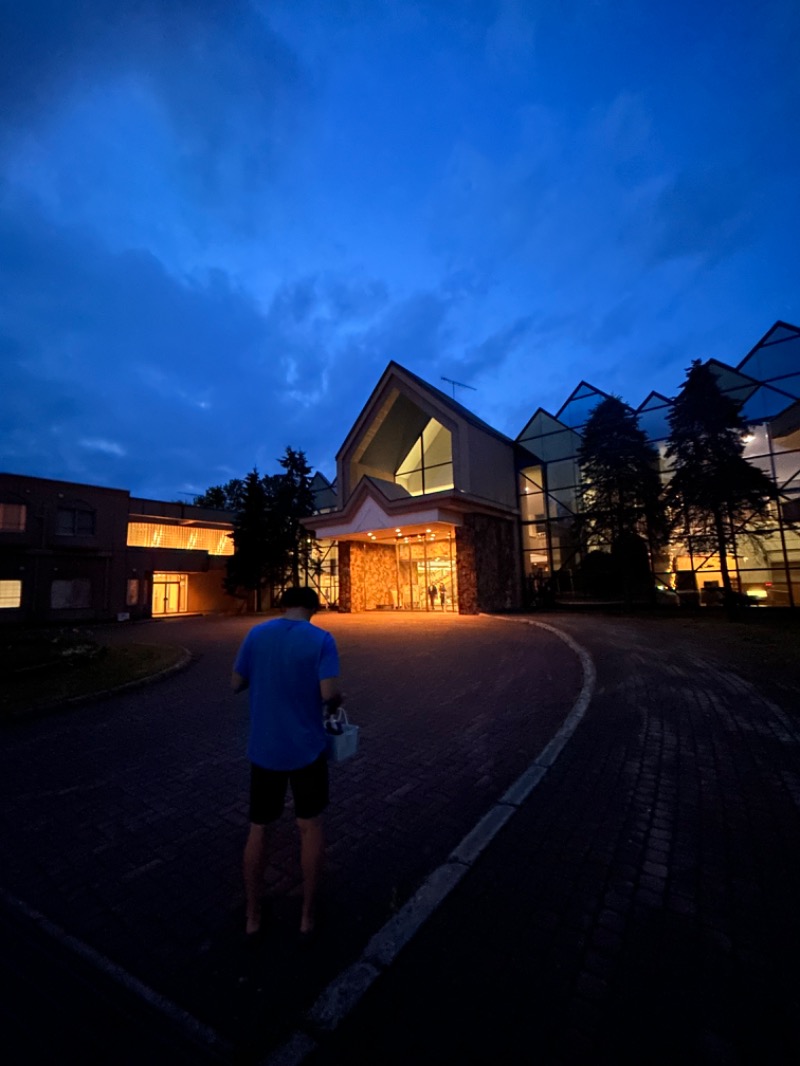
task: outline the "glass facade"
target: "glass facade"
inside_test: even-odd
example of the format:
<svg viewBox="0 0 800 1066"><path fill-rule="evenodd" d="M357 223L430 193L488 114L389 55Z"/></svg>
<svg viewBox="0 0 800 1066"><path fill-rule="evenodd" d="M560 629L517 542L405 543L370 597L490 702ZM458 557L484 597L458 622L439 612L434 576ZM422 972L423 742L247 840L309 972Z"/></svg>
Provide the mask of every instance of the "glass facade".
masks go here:
<svg viewBox="0 0 800 1066"><path fill-rule="evenodd" d="M165 523L132 521L128 523L127 545L131 547L172 548L176 549L204 551L210 555L219 556L233 555L234 549L233 541L226 530L216 528L191 525L174 525Z"/></svg>
<svg viewBox="0 0 800 1066"><path fill-rule="evenodd" d="M422 432L410 449L395 472L395 482L403 487L413 496L445 490L453 488L452 440L450 431L434 419L430 419Z"/></svg>
<svg viewBox="0 0 800 1066"><path fill-rule="evenodd" d="M714 360L709 363L723 391L743 404L743 414L750 424L743 455L772 478L780 493L778 504L771 508L768 522L730 529L730 546L726 561L734 588L763 605L800 605L800 335L799 329L778 323L736 368ZM607 394L582 382L555 416L538 410L517 439L525 454L537 457L538 464L522 465L518 472L523 557L529 592L548 578L561 594L576 592L574 577L590 545L581 545L574 533L574 520L583 505L578 451L581 440L580 430L593 409ZM721 602L722 579L720 559L708 551L696 530L685 528L678 532L661 557L650 560L654 575L686 602L710 606ZM662 478L666 483L669 473L665 455L671 400L653 391L638 408L639 424L660 453Z"/></svg>

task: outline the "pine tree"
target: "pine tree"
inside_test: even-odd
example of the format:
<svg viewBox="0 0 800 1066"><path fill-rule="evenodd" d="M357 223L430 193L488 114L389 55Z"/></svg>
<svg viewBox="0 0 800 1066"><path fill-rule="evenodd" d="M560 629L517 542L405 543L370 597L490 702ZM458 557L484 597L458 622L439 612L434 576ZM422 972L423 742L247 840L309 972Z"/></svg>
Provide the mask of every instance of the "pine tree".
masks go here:
<svg viewBox="0 0 800 1066"><path fill-rule="evenodd" d="M312 488L311 468L308 463L304 451L288 447L279 462L285 472L274 479L273 507L280 523L281 535L287 555L288 570L294 585L300 585L301 566L307 577L312 536L301 523L301 519L311 516L314 511L314 494Z"/></svg>
<svg viewBox="0 0 800 1066"><path fill-rule="evenodd" d="M601 401L592 411L585 427L582 442L578 452L584 486L581 494L583 509L580 525L590 539L611 549L624 539L632 536L643 537L653 550L663 541L664 525L657 451L638 424L638 415L618 397L612 396Z"/></svg>
<svg viewBox="0 0 800 1066"><path fill-rule="evenodd" d="M236 511L240 510L243 504L244 482L239 478L228 481L225 485L211 486L202 494L194 498L194 504L214 509Z"/></svg>
<svg viewBox="0 0 800 1066"><path fill-rule="evenodd" d="M777 498L776 487L767 475L744 458L744 439L748 426L741 412L742 404L722 391L709 365L694 359L668 418L671 428L667 456L673 462L668 494L670 506L676 521L684 525L696 544L712 546L719 558L723 588L729 601L732 591L726 551L733 542L734 530L753 529L767 516L771 502Z"/></svg>
<svg viewBox="0 0 800 1066"><path fill-rule="evenodd" d="M648 596L653 592L653 557L665 538L665 521L661 482L658 471L658 453L639 426L637 414L618 397L612 396L601 401L589 415L578 454L582 473L581 510L575 527L589 550L581 566L588 589L609 596L613 587L620 587L626 603L636 594Z"/></svg>
<svg viewBox="0 0 800 1066"><path fill-rule="evenodd" d="M256 611L260 611L262 604L262 592L270 577L269 566L271 558L271 526L269 506L262 479L255 468L245 478L239 507L233 523L234 554L227 559L226 590L233 595L241 588L255 592Z"/></svg>

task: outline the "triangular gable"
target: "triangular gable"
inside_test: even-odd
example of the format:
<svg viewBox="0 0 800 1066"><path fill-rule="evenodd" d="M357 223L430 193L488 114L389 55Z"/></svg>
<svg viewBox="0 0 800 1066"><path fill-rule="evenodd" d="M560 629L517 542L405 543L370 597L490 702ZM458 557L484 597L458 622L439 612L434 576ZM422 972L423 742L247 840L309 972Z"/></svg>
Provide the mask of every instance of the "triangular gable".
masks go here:
<svg viewBox="0 0 800 1066"><path fill-rule="evenodd" d="M646 435L650 441L662 441L669 436L670 428L668 420L668 416L672 408L672 401L658 392L652 391L636 410L639 427Z"/></svg>
<svg viewBox="0 0 800 1066"><path fill-rule="evenodd" d="M583 380L576 388L571 395L557 413L557 417L564 423L572 428L584 425L592 411L602 400L609 398L610 394L598 389Z"/></svg>
<svg viewBox="0 0 800 1066"><path fill-rule="evenodd" d="M777 380L800 376L800 329L783 322L777 322L771 329L743 359L737 369L746 373L760 382L773 382L781 388L797 395L798 389L795 381L790 384Z"/></svg>
<svg viewBox="0 0 800 1066"><path fill-rule="evenodd" d="M659 409L665 406L671 406L673 401L656 391L652 391L640 405L637 409L637 413L641 413L646 411Z"/></svg>
<svg viewBox="0 0 800 1066"><path fill-rule="evenodd" d="M582 440L579 434L540 407L517 439L518 443L532 451L544 462L550 462L574 456Z"/></svg>
<svg viewBox="0 0 800 1066"><path fill-rule="evenodd" d="M337 462L342 455L351 456L359 445L363 448L365 436L375 433L375 422L382 420L400 396L430 417L434 417L452 432L457 430L459 423L463 421L508 444L513 442L437 388L392 360L387 366L379 381L356 419L350 432L337 453Z"/></svg>

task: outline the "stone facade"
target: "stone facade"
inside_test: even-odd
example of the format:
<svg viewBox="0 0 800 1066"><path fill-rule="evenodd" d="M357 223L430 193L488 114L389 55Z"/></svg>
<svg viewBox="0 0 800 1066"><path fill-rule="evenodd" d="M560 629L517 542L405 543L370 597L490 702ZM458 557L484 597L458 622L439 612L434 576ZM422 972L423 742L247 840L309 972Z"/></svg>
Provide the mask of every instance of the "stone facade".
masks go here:
<svg viewBox="0 0 800 1066"><path fill-rule="evenodd" d="M460 614L473 614L482 611L503 611L521 606L521 577L517 528L515 522L477 514L466 515L463 526L456 530L457 563Z"/></svg>
<svg viewBox="0 0 800 1066"><path fill-rule="evenodd" d="M397 598L397 571L394 545L365 544L354 542L342 542L339 548L340 590L340 611L351 612L395 607Z"/></svg>

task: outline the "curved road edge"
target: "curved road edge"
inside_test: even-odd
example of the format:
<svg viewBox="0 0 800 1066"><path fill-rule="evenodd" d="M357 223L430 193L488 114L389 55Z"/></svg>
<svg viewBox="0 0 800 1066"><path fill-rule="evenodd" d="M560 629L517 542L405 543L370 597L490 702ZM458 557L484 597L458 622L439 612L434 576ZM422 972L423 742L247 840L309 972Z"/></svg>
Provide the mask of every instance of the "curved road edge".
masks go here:
<svg viewBox="0 0 800 1066"><path fill-rule="evenodd" d="M570 636L554 626L531 619L486 615L493 620L534 626L546 630L566 644L578 658L583 678L580 692L561 727L531 764L456 847L444 863L434 870L411 898L368 942L360 958L335 978L322 993L306 1016L305 1027L297 1030L286 1043L263 1060L263 1066L298 1066L318 1047L318 1038L334 1031L376 980L453 890L554 764L583 717L591 701L596 681L594 662L588 651Z"/></svg>

